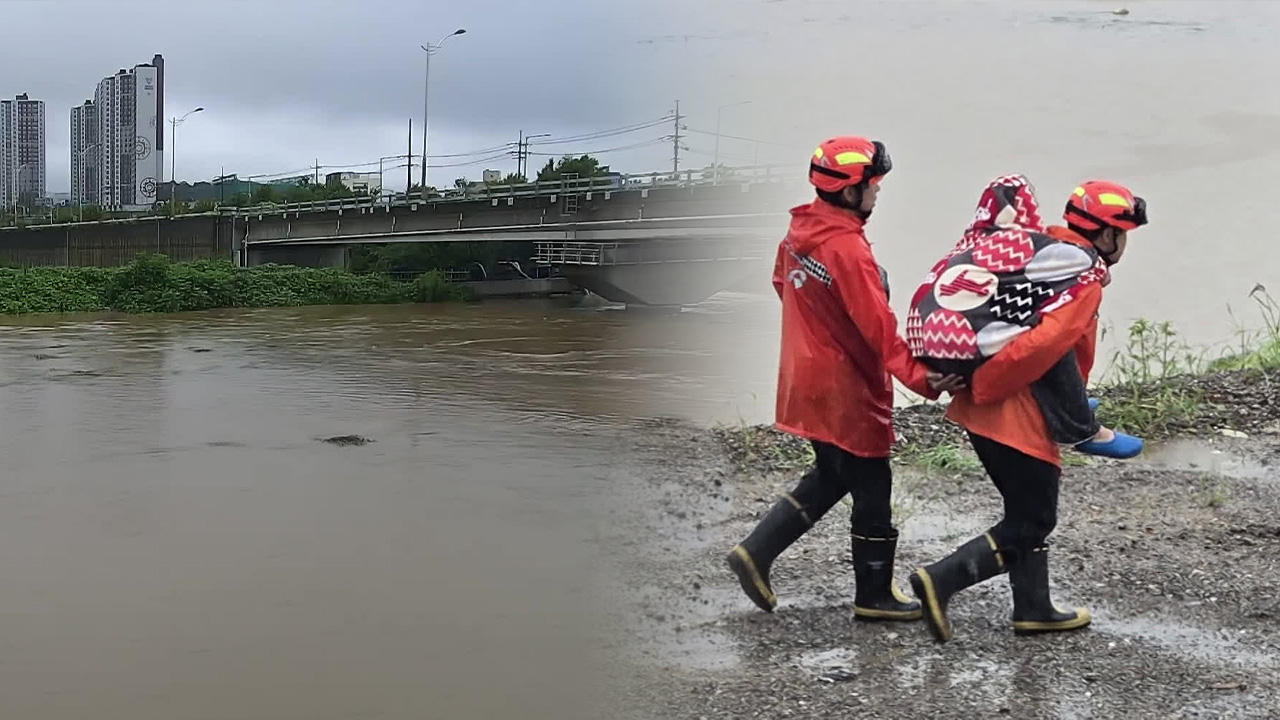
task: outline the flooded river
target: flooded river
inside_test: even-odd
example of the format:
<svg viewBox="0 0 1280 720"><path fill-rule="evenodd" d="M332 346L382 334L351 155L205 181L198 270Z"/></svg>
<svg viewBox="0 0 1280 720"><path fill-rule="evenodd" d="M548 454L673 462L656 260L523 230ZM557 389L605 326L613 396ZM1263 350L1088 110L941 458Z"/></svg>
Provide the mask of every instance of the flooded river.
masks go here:
<svg viewBox="0 0 1280 720"><path fill-rule="evenodd" d="M556 302L495 303L467 306L275 309L153 317L9 318L0 338L0 607L12 621L0 640L0 692L13 715L51 719L465 717L574 717L573 706L590 701L592 586L591 514L599 508L626 417L660 414L723 420L743 378L716 370L740 333L732 301L719 300L679 316L577 308ZM364 445L325 442L344 435L372 440Z"/></svg>

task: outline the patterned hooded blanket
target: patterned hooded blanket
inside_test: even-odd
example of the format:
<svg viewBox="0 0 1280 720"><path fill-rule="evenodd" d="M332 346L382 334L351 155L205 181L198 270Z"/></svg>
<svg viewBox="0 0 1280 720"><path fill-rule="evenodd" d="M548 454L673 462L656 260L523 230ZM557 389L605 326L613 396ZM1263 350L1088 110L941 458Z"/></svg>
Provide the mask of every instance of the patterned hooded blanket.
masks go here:
<svg viewBox="0 0 1280 720"><path fill-rule="evenodd" d="M1042 315L1068 303L1087 285L1108 281L1108 268L1095 250L1047 235L1032 185L1023 175L1007 175L994 179L983 192L973 220L956 246L932 268L913 296L906 322L906 339L913 355L924 360L943 360L952 369L958 363L970 372L1022 333L1038 324Z"/></svg>

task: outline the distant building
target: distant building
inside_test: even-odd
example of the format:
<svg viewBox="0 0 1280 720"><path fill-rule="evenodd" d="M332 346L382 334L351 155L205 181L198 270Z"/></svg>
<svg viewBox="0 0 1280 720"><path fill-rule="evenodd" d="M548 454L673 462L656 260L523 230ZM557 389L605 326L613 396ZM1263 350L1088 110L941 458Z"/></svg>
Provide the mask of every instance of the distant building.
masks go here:
<svg viewBox="0 0 1280 720"><path fill-rule="evenodd" d="M326 184L340 184L355 192L379 192L383 189L379 173L334 172L326 175Z"/></svg>
<svg viewBox="0 0 1280 720"><path fill-rule="evenodd" d="M31 100L25 92L11 100L0 100L0 203L7 207L18 203L28 205L45 204L47 174L45 102L38 100Z"/></svg>
<svg viewBox="0 0 1280 720"><path fill-rule="evenodd" d="M73 194L77 176L82 178L79 192L88 200L108 209L134 211L149 209L156 203L158 185L163 181L164 153L164 62L161 55L155 55L150 63L140 64L129 70L123 69L99 82L92 100L72 110L71 118Z"/></svg>
<svg viewBox="0 0 1280 720"><path fill-rule="evenodd" d="M71 108L70 144L71 150L71 203L92 205L99 203L99 177L102 157L100 139L100 130L97 109L92 100L86 100L83 105Z"/></svg>

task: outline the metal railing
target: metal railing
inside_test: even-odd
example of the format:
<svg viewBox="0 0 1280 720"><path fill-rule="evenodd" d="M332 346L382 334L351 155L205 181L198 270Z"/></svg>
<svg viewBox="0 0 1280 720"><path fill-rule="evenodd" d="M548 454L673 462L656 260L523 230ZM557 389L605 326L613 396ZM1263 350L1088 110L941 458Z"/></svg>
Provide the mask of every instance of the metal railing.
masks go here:
<svg viewBox="0 0 1280 720"><path fill-rule="evenodd" d="M532 260L539 265L553 265L605 266L624 265L657 264L688 262L728 261L760 258L766 255L758 247L719 243L703 244L703 251L690 254L673 254L665 247L645 242L594 242L558 241L554 242L536 242Z"/></svg>
<svg viewBox="0 0 1280 720"><path fill-rule="evenodd" d="M709 169L613 175L504 185L478 185L473 187L449 189L424 196L420 193L385 195L381 197L365 197L290 203L261 203L251 206L219 208L221 214L241 216L249 215L379 209L426 204L452 203L589 193L704 186L755 184L792 180L804 176L792 166L758 165L739 167L723 167L716 173Z"/></svg>
<svg viewBox="0 0 1280 720"><path fill-rule="evenodd" d="M532 259L535 263L545 265L608 265L615 264L617 251L619 247L619 243L563 242L549 243L540 242L535 244L535 251Z"/></svg>

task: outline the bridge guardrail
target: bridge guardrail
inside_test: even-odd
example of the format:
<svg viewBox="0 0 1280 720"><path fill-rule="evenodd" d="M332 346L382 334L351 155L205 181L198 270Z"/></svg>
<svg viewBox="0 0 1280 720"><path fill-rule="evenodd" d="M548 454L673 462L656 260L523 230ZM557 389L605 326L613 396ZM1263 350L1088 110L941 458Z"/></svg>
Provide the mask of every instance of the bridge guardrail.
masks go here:
<svg viewBox="0 0 1280 720"><path fill-rule="evenodd" d="M665 250L643 242L536 241L532 261L541 265L609 266L675 262L686 261L692 258L674 256ZM738 246L736 251L705 253L697 260L724 260L749 258L763 255L754 248ZM718 249L724 245L715 245Z"/></svg>
<svg viewBox="0 0 1280 720"><path fill-rule="evenodd" d="M482 200L628 190L779 182L800 177L793 166L760 165L737 167L724 167L718 173L709 169L612 175L508 185L492 185L447 191L425 197L420 192L409 195L353 198L292 203L262 203L254 206L220 208L219 212L226 215L244 216L266 214L381 209L430 203L434 204Z"/></svg>

